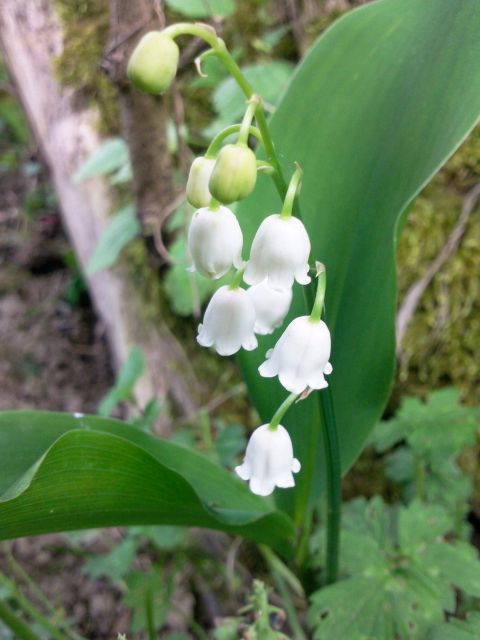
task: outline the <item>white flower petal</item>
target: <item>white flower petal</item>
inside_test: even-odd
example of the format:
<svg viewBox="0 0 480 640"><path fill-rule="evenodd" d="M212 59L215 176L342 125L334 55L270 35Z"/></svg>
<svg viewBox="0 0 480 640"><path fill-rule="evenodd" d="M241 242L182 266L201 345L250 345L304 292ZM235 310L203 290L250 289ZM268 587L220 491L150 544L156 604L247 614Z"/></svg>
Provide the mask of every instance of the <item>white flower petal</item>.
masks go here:
<svg viewBox="0 0 480 640"><path fill-rule="evenodd" d="M186 187L186 194L188 202L194 207L199 208L208 207L212 198L208 186L209 181L215 165L215 159L209 159L202 157L196 157L193 162L190 169Z"/></svg>
<svg viewBox="0 0 480 640"><path fill-rule="evenodd" d="M193 263L194 269L202 275L211 279L218 279L230 270L233 264L240 264L243 239L241 228L233 212L224 206L214 210L206 207L197 210L193 215L188 234L188 247Z"/></svg>
<svg viewBox="0 0 480 640"><path fill-rule="evenodd" d="M323 375L333 371L329 362L331 346L330 335L327 327L323 321L312 322L309 316L303 316L292 320L275 346L272 355L259 368L260 375L267 377L278 375L281 383L288 391L295 393L300 393L308 387L315 389L325 388L328 384Z"/></svg>
<svg viewBox="0 0 480 640"><path fill-rule="evenodd" d="M251 479L249 483L249 487L253 494L262 496L266 496L270 495L273 491L275 487L275 483L271 479L267 478L254 476Z"/></svg>
<svg viewBox="0 0 480 640"><path fill-rule="evenodd" d="M294 486L294 481L292 473L300 470L300 464L293 456L293 450L290 436L284 427L280 425L274 430L270 429L269 425L265 424L255 430L248 443L243 464L235 468L236 473L244 480L250 480L249 485L252 492L264 496L269 495L273 491L275 486L286 488Z"/></svg>
<svg viewBox="0 0 480 640"><path fill-rule="evenodd" d="M275 290L270 287L266 280L247 289L247 293L253 301L256 313L255 332L261 335L266 335L272 333L276 328L282 324L291 304L292 294L291 288L284 291Z"/></svg>
<svg viewBox="0 0 480 640"><path fill-rule="evenodd" d="M248 350L256 349L257 343L254 333L255 310L252 302L246 291L240 288L231 288L227 286L222 286L213 295L204 314L203 324L199 325L197 340L202 346L214 346L218 354L224 356L234 355L242 346Z"/></svg>
<svg viewBox="0 0 480 640"><path fill-rule="evenodd" d="M246 459L243 464L235 467L235 471L240 478L246 481L250 479L251 475L251 468L249 463Z"/></svg>
<svg viewBox="0 0 480 640"><path fill-rule="evenodd" d="M303 223L296 217L283 218L276 213L267 217L261 224L253 240L249 259L244 276L245 282L252 285L257 284L267 277L269 285L274 289L285 290L291 287L295 277L302 285L307 283L311 280L307 274L309 269L308 262L311 247L309 238Z"/></svg>

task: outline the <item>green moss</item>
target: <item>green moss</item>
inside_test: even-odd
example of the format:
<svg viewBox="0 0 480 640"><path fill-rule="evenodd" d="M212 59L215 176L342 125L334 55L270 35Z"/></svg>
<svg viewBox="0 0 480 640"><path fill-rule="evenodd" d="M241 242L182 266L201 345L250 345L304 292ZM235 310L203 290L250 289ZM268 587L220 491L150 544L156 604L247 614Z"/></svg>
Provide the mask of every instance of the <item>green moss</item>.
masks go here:
<svg viewBox="0 0 480 640"><path fill-rule="evenodd" d="M66 86L73 87L89 100L97 105L101 114L101 121L100 126L103 132L116 132L119 128L119 121L115 87L109 81L99 66L108 37L109 21L109 15L108 0L54 0L56 8L64 26L64 49L62 55L56 59L56 73L60 82Z"/></svg>
<svg viewBox="0 0 480 640"><path fill-rule="evenodd" d="M402 393L422 393L428 389L450 384L457 386L466 400L478 402L480 387L480 282L480 219L477 211L472 213L466 231L456 252L438 272L422 298L405 336L403 346L404 355L398 375L397 391L401 389ZM443 246L457 221L466 191L480 180L480 128L476 128L444 168L418 198L408 219L399 244L398 260L399 298L401 302L406 291L426 270Z"/></svg>

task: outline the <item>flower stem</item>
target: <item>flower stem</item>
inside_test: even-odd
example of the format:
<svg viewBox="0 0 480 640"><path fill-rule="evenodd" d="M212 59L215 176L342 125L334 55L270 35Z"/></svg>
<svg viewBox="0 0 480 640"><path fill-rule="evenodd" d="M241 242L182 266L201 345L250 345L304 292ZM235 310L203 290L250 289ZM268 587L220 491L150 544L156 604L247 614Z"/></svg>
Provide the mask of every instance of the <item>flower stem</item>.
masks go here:
<svg viewBox="0 0 480 640"><path fill-rule="evenodd" d="M239 134L237 141L237 144L245 146L247 145L251 125L257 109L260 106L261 102L258 96L255 93L250 99L247 108L243 117Z"/></svg>
<svg viewBox="0 0 480 640"><path fill-rule="evenodd" d="M229 286L230 289L238 289L240 286L242 282L245 269L239 269L235 273L231 282Z"/></svg>
<svg viewBox="0 0 480 640"><path fill-rule="evenodd" d="M173 38L183 35L191 35L203 39L211 48L224 65L227 70L237 83L247 99L250 99L254 94L253 88L247 80L236 62L229 52L223 40L218 37L214 29L208 25L184 23L178 23L164 29L164 34ZM260 131L266 154L268 160L275 170L273 177L274 181L279 192L283 198L286 192L286 185L270 134L263 108L258 108L256 114L257 125Z"/></svg>
<svg viewBox="0 0 480 640"><path fill-rule="evenodd" d="M216 135L212 140L205 154L205 158L210 159L214 159L216 156L224 140L230 136L239 132L241 128L242 124L236 124L225 128ZM248 135L253 135L262 143L262 137L258 127L250 126L248 131Z"/></svg>
<svg viewBox="0 0 480 640"><path fill-rule="evenodd" d="M326 288L326 271L324 266L322 263L316 262L317 272L317 289L315 299L310 317L311 322L319 322L321 319L324 307L324 303Z"/></svg>
<svg viewBox="0 0 480 640"><path fill-rule="evenodd" d="M296 401L300 394L296 393L291 393L283 402L279 407L273 416L269 424L269 429L274 430L278 427L283 417L293 403Z"/></svg>
<svg viewBox="0 0 480 640"><path fill-rule="evenodd" d="M208 208L212 211L217 211L219 210L221 205L219 201L213 197L212 197Z"/></svg>
<svg viewBox="0 0 480 640"><path fill-rule="evenodd" d="M16 638L20 640L40 640L40 637L31 631L29 626L19 618L17 616L10 607L1 600L0 601L0 619L10 630L14 632Z"/></svg>
<svg viewBox="0 0 480 640"><path fill-rule="evenodd" d="M281 218L287 218L291 217L295 198L298 193L300 189L303 172L300 166L297 164L296 168L293 174L289 184L280 215Z"/></svg>
<svg viewBox="0 0 480 640"><path fill-rule="evenodd" d="M325 451L326 479L327 489L327 534L325 583L328 585L334 583L338 577L341 510L341 472L339 447L332 396L329 388L324 392L320 394L323 400L320 405L322 416L323 439Z"/></svg>

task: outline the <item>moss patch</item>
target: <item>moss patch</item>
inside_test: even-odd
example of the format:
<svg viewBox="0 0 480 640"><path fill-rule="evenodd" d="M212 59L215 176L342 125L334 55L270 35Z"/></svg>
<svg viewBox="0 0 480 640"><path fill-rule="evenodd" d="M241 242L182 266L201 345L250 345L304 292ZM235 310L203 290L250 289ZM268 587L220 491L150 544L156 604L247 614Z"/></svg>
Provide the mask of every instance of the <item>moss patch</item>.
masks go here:
<svg viewBox="0 0 480 640"><path fill-rule="evenodd" d="M405 336L403 347L405 356L398 374L398 386L406 393L418 393L447 384L457 385L466 400L473 402L478 399L480 388L480 281L480 204L471 215L466 231L456 252L438 272L422 298ZM457 221L465 194L480 178L480 127L478 127L416 201L400 239L398 255L399 300L410 286L421 277L443 246Z"/></svg>
<svg viewBox="0 0 480 640"><path fill-rule="evenodd" d="M54 0L55 7L63 23L64 29L64 49L62 55L57 58L55 68L58 79L63 85L73 87L99 108L101 115L100 127L104 133L118 132L119 128L119 119L115 88L100 69L99 65L108 38L109 22L109 5L108 0Z"/></svg>

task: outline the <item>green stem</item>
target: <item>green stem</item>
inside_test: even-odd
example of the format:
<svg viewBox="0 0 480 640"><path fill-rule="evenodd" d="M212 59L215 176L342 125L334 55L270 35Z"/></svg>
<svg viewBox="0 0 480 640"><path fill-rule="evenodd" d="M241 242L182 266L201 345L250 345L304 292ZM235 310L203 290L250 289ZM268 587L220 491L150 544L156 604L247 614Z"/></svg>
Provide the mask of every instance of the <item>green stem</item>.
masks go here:
<svg viewBox="0 0 480 640"><path fill-rule="evenodd" d="M324 301L326 289L326 271L324 265L320 263L317 263L317 289L315 299L310 317L311 322L320 322L324 308Z"/></svg>
<svg viewBox="0 0 480 640"><path fill-rule="evenodd" d="M296 393L291 393L283 402L279 407L273 416L269 424L269 429L274 430L280 425L281 420L292 404L296 401L300 394Z"/></svg>
<svg viewBox="0 0 480 640"><path fill-rule="evenodd" d="M235 273L231 282L229 286L230 289L238 289L240 286L242 282L244 273L244 269L239 269Z"/></svg>
<svg viewBox="0 0 480 640"><path fill-rule="evenodd" d="M333 409L333 402L330 386L324 391L318 394L320 411L324 433L325 457L327 461L327 490L328 494L327 545L327 582L336 580L338 562L340 513L341 503L341 473L335 417ZM213 28L205 25L182 23L166 28L164 32L172 37L185 34L190 34L205 40L211 47L244 94L248 100L253 96L254 91L237 64L227 49L223 40L218 37ZM256 122L261 135L267 159L274 169L273 178L281 199L284 200L287 192L287 185L275 149L263 108L258 108L256 114ZM302 502L300 511L304 514L308 504L308 495ZM298 203L295 207L296 214L300 217Z"/></svg>
<svg viewBox="0 0 480 640"><path fill-rule="evenodd" d="M58 618L58 613L38 586L19 562L17 562L13 555L9 544L6 544L4 548L8 563L10 568L19 581L23 581L31 592L33 593L39 602L43 605L50 615ZM67 635L73 640L83 640L70 626L67 620L63 619L58 621L59 627L64 630ZM17 593L19 589L15 584L16 591Z"/></svg>
<svg viewBox="0 0 480 640"><path fill-rule="evenodd" d="M257 95L253 95L249 101L247 108L243 117L239 134L237 141L237 144L244 146L247 146L249 133L251 125L257 109L260 105L260 100Z"/></svg>
<svg viewBox="0 0 480 640"><path fill-rule="evenodd" d="M303 172L301 168L297 165L289 184L280 215L280 217L285 218L291 217L295 198L300 189Z"/></svg>
<svg viewBox="0 0 480 640"><path fill-rule="evenodd" d="M242 124L236 124L225 128L214 137L206 151L205 158L210 159L214 159L216 156L225 139L239 132L241 128ZM250 125L248 135L253 135L262 143L262 137L258 128Z"/></svg>
<svg viewBox="0 0 480 640"><path fill-rule="evenodd" d="M212 211L217 211L220 209L221 205L221 204L218 200L213 197L212 197L208 208Z"/></svg>
<svg viewBox="0 0 480 640"><path fill-rule="evenodd" d="M341 474L340 455L332 395L329 386L326 391L318 394L324 398L321 405L323 437L325 452L327 498L327 534L326 557L326 577L325 581L327 585L334 583L338 579L341 509Z"/></svg>
<svg viewBox="0 0 480 640"><path fill-rule="evenodd" d="M30 602L16 586L15 583L8 579L5 575L0 573L0 582L9 592L20 608L30 617L46 630L54 640L67 640L66 636L45 616Z"/></svg>
<svg viewBox="0 0 480 640"><path fill-rule="evenodd" d="M39 636L38 636L31 631L29 626L20 619L7 604L0 600L0 620L10 629L14 632L16 638L20 640L40 640Z"/></svg>
<svg viewBox="0 0 480 640"><path fill-rule="evenodd" d="M183 23L178 23L164 29L164 34L174 38L183 35L191 35L203 39L212 49L224 65L227 70L237 83L247 99L250 99L254 94L253 88L247 80L236 62L228 51L224 41L218 37L214 29L206 25ZM273 178L277 188L283 200L286 192L286 184L275 150L273 142L269 131L265 114L263 108L259 108L256 113L256 117L258 128L260 132L268 161L272 164L275 170Z"/></svg>
<svg viewBox="0 0 480 640"><path fill-rule="evenodd" d="M145 612L147 624L147 628L148 636L149 640L155 640L157 636L156 635L154 612L153 594L153 590L150 586L147 590L145 598Z"/></svg>

